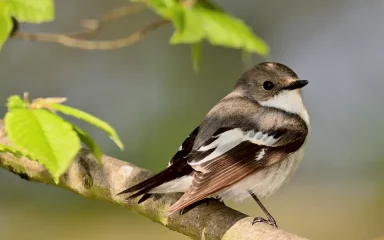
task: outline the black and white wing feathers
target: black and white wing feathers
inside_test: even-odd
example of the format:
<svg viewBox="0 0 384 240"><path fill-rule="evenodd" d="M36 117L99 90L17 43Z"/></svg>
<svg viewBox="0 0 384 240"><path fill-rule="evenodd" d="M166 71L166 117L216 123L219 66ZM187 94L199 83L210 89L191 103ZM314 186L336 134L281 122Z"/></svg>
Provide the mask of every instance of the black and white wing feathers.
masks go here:
<svg viewBox="0 0 384 240"><path fill-rule="evenodd" d="M184 194L177 202L168 209L167 216L187 206L212 195L236 183L255 172L266 168L285 159L287 155L299 149L304 142L307 134L307 129L305 123L301 122L300 128L289 128L289 124L285 127L274 126L267 130L254 127L252 131L240 126L231 128L226 127L218 129L215 134L196 150L194 150L188 160L188 164L194 169L193 181L189 191Z"/></svg>

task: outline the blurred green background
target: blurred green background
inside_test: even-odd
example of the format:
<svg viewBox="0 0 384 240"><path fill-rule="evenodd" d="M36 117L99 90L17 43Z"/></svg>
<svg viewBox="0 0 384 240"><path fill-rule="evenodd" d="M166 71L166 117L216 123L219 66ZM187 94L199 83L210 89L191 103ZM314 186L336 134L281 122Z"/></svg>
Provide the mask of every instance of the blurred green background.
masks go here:
<svg viewBox="0 0 384 240"><path fill-rule="evenodd" d="M361 1L357 0L321 1L295 0L290 1L278 0L269 1L249 0L238 1L220 0L220 4L232 14L244 20L270 45L272 52L268 60L281 62L293 68L301 78L311 80L304 92L304 99L311 117L312 131L303 163L291 181L264 203L277 219L281 228L312 239L377 239L384 234L384 164L382 143L384 115L384 70L383 66L384 16L384 0ZM189 46L171 46L168 42L173 27L167 26L149 34L139 43L129 48L107 51L87 51L67 48L56 45L13 40L8 42L0 55L0 102L5 103L8 96L28 91L32 97L69 97L68 104L87 111L107 121L116 128L126 146L126 150L122 153L100 132L86 125L82 126L94 136L107 154L155 171L162 170L181 142L202 119L208 110L230 90L242 71L262 60L256 57L244 65L238 51L204 45L201 70L197 75L192 68ZM19 239L43 240L48 239L188 239L134 213L108 203L85 199L72 193L50 186L25 181L0 168L0 239L8 240ZM81 19L93 17L126 3L125 0L68 0L56 2L56 20L54 24L36 25L22 25L22 30L62 32L77 30ZM157 17L148 11L143 14L111 23L100 37L109 39L127 35ZM242 204L227 204L250 215L257 216L262 214L257 205L251 201ZM1 104L0 113L4 115L6 108Z"/></svg>

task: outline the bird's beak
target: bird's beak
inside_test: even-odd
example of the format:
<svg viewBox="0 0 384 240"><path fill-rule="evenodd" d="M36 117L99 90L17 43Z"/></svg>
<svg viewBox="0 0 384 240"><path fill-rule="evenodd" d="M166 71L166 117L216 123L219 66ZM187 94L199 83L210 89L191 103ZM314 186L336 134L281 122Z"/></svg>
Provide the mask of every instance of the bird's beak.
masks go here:
<svg viewBox="0 0 384 240"><path fill-rule="evenodd" d="M284 87L285 90L292 90L301 88L308 84L310 82L307 80L297 80L293 82L288 85L289 86Z"/></svg>

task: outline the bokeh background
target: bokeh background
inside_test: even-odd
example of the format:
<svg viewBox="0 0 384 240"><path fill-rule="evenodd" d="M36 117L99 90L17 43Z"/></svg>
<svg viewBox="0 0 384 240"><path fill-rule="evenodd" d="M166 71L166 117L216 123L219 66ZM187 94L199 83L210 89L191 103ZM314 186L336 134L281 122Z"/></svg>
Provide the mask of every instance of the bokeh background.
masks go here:
<svg viewBox="0 0 384 240"><path fill-rule="evenodd" d="M314 239L377 239L384 234L384 161L383 157L384 87L384 0L341 0L337 1L279 0L268 1L252 0L235 1L219 0L219 4L232 14L244 20L270 45L272 51L268 60L282 62L294 69L302 79L308 79L311 83L304 89L304 98L311 117L312 131L303 163L291 181L265 203L283 229ZM87 111L107 121L116 128L126 146L126 151L120 152L102 133L86 125L82 126L94 136L107 154L126 160L157 172L164 167L181 142L200 121L209 109L230 90L242 71L262 60L256 57L244 64L238 51L204 45L201 71L197 74L193 71L189 46L171 46L168 42L173 27L167 26L149 34L139 43L129 48L107 51L89 51L67 48L56 45L13 40L6 44L0 55L0 102L5 103L8 96L28 91L32 97L68 96L68 104ZM73 193L50 186L25 181L0 168L0 238L5 240L32 239L82 239L188 239L136 214L108 203L85 199ZM34 26L22 25L22 30L62 32L77 30L81 19L95 17L106 11L125 4L126 0L67 0L56 1L57 17L55 23ZM143 14L111 23L100 37L110 39L127 35L157 17L148 11ZM243 204L227 204L250 215L262 215L256 204L250 201ZM6 110L1 104L0 111L2 117Z"/></svg>

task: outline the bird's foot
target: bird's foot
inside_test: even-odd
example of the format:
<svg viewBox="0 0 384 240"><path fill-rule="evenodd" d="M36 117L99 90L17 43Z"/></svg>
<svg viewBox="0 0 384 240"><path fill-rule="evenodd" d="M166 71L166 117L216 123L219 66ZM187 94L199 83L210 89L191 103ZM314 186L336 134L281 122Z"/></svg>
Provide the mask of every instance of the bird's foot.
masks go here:
<svg viewBox="0 0 384 240"><path fill-rule="evenodd" d="M258 217L254 218L254 219L252 223L252 225L258 222L266 223L277 228L278 228L278 227L275 220L273 219L268 219L268 220L261 217Z"/></svg>

